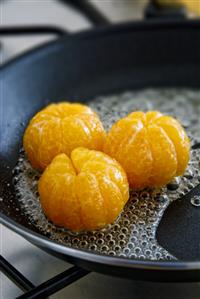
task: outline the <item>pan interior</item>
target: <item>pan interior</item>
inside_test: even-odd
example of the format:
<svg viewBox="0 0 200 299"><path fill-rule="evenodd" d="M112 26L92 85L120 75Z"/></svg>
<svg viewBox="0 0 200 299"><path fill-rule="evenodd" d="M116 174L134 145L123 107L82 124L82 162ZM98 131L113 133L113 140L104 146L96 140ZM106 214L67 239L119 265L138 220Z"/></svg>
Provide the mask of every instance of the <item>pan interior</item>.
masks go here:
<svg viewBox="0 0 200 299"><path fill-rule="evenodd" d="M93 251L106 255L121 256L129 258L158 260L175 259L177 258L159 245L156 239L156 231L159 223L165 210L171 202L180 198L200 182L200 169L199 165L200 155L200 150L194 148L191 152L191 159L187 170L184 176L176 179L166 187L158 190L144 190L139 192L131 191L130 199L124 210L115 223L99 231L77 234L72 233L66 229L57 227L46 218L41 209L40 203L37 190L37 182L40 174L33 170L22 151L17 165L14 170L14 183L20 205L23 212L28 218L30 222L51 239L70 247ZM98 112L107 130L114 122L132 111L139 110L159 110L164 113L174 116L179 119L185 128L191 140L192 145L199 143L200 139L200 121L199 117L200 109L200 91L188 89L145 89L147 90L132 91L110 96L101 96L89 102L89 105Z"/></svg>

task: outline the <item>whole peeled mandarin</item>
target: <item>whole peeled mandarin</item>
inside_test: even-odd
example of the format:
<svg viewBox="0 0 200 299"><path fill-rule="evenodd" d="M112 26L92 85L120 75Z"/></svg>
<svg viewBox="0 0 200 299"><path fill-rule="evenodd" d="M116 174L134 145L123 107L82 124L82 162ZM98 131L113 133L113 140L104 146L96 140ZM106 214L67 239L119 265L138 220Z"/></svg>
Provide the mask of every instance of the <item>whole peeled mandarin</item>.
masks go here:
<svg viewBox="0 0 200 299"><path fill-rule="evenodd" d="M104 147L104 152L117 160L123 167L127 174L128 180L131 188L140 189L147 187L160 187L168 183L176 176L183 175L188 163L190 155L190 141L185 131L179 122L172 117L164 115L157 111L150 111L146 113L139 111L130 114L126 117L120 120L114 124L108 133Z"/></svg>
<svg viewBox="0 0 200 299"><path fill-rule="evenodd" d="M63 102L64 103L51 104L36 114L31 120L25 132L23 140L23 145L26 153L33 167L39 170L44 170L45 168L57 154L63 153L70 155L71 151L77 147L82 146L86 147L90 149L101 150L102 148L105 136L105 132L101 122L96 113L94 112L88 107L83 104Z"/></svg>
<svg viewBox="0 0 200 299"><path fill-rule="evenodd" d="M129 197L129 188L126 175L119 163L102 152L91 150L84 148L78 148L73 150L70 158L65 154L60 154L53 159L40 178L38 188L42 207L47 217L56 225L63 226L73 231L89 231L99 229L104 227L110 223L113 223L121 212Z"/></svg>

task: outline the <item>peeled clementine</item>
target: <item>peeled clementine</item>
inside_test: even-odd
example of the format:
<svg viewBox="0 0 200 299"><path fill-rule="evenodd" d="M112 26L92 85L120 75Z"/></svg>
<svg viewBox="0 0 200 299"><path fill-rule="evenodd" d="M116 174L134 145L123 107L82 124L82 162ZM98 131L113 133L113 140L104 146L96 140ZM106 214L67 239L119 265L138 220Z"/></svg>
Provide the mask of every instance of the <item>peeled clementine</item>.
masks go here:
<svg viewBox="0 0 200 299"><path fill-rule="evenodd" d="M159 187L164 185L171 181L175 177L183 174L187 166L190 154L190 144L188 136L178 121L172 117L164 115L156 111L150 111L146 113L139 111L130 114L126 117L120 120L113 125L108 134L104 147L104 151L119 162L127 173L130 187L138 189L146 187Z"/></svg>
<svg viewBox="0 0 200 299"><path fill-rule="evenodd" d="M108 224L114 222L122 210L129 197L129 188L126 175L119 163L105 154L104 153L84 148L78 148L73 150L70 157L65 154L60 154L53 159L42 175L39 181L39 194L43 210L47 217L57 225L66 227L73 231L88 231L102 228Z"/></svg>
<svg viewBox="0 0 200 299"><path fill-rule="evenodd" d="M101 122L96 113L86 106L81 104L64 102L57 104L52 104L48 106L35 115L30 122L24 134L23 143L25 151L33 167L39 170L43 170L51 162L54 157L60 153L65 153L70 156L71 151L77 147L82 146L86 147L90 149L101 150L106 135Z"/></svg>

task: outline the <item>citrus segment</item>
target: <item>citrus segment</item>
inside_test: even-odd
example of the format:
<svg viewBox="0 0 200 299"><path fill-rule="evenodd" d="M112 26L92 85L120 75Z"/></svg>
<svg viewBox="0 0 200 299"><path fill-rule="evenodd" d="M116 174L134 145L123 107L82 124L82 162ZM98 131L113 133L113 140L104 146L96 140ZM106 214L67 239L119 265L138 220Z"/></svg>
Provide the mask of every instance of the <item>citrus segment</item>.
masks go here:
<svg viewBox="0 0 200 299"><path fill-rule="evenodd" d="M166 132L173 143L174 144L177 156L177 175L182 175L184 172L189 160L190 146L189 139L181 125L178 122L178 121L173 118L169 116L163 116L156 120L156 124L163 128L165 132Z"/></svg>
<svg viewBox="0 0 200 299"><path fill-rule="evenodd" d="M177 168L177 160L175 148L172 142L164 130L159 127L154 125L150 125L147 130L148 130L148 141L150 145L150 150L152 157L151 173L149 177L149 182L147 183L151 186L161 186L172 180L176 174Z"/></svg>

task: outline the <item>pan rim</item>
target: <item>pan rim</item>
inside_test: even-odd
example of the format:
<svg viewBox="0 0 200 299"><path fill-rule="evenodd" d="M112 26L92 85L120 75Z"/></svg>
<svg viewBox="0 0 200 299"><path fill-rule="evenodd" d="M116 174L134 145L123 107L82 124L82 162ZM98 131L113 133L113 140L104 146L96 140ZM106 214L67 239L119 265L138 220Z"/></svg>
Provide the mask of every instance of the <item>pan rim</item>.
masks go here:
<svg viewBox="0 0 200 299"><path fill-rule="evenodd" d="M45 245L45 248L52 250L58 253L77 258L90 262L94 262L100 264L111 266L128 268L137 269L169 271L196 271L200 270L200 261L180 261L176 260L170 261L158 261L131 259L120 257L115 257L96 253L84 250L69 247L58 243L27 228L6 216L0 211L0 223L4 225L8 228L20 235L29 241L36 245Z"/></svg>
<svg viewBox="0 0 200 299"><path fill-rule="evenodd" d="M160 261L140 260L108 256L87 251L68 247L51 240L44 236L27 228L0 212L0 222L26 239L33 241L34 244L42 245L46 245L47 248L66 255L88 261L115 267L120 267L136 269L171 271L189 271L200 270L200 261ZM62 45L64 41L69 42L76 40L81 40L105 37L106 35L117 34L120 32L125 34L131 31L150 30L160 30L177 28L182 29L200 29L200 21L196 20L183 21L162 21L132 22L123 24L108 26L80 32L51 41L35 47L28 51L3 64L0 68L0 74L12 71L12 67L18 64L23 64L31 56L37 56L37 55L52 49L52 47Z"/></svg>
<svg viewBox="0 0 200 299"><path fill-rule="evenodd" d="M99 38L104 37L108 35L123 33L127 33L131 31L150 30L155 30L182 29L200 30L200 20L196 19L192 20L183 20L178 20L173 21L161 20L163 21L155 20L150 20L131 22L126 22L117 24L107 25L103 26L76 32L71 34L67 34L61 37L44 43L40 45L36 45L29 50L15 56L15 57L4 63L0 67L0 74L5 71L10 71L8 70L17 64L25 62L25 60L31 56L40 54L44 51L46 51L54 46L62 45L64 40L64 42L68 41L81 40Z"/></svg>

